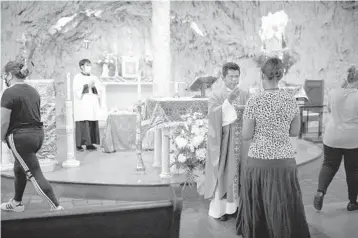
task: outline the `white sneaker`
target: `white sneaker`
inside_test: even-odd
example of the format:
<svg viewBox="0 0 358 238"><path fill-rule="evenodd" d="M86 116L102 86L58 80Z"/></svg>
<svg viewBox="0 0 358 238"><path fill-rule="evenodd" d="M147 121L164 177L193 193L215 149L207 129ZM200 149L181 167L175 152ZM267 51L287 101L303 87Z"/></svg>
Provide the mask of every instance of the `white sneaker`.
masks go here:
<svg viewBox="0 0 358 238"><path fill-rule="evenodd" d="M5 211L20 212L24 212L25 208L23 204L21 202L18 204L15 203L13 199L10 199L9 202L3 203L1 205L1 210Z"/></svg>
<svg viewBox="0 0 358 238"><path fill-rule="evenodd" d="M50 209L53 211L60 211L65 209L61 206L59 206L55 208Z"/></svg>

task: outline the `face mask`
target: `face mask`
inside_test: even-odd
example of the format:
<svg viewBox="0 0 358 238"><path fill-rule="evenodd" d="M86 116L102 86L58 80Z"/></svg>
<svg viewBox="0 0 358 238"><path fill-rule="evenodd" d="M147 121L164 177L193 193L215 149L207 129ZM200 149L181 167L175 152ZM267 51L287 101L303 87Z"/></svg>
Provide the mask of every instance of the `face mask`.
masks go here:
<svg viewBox="0 0 358 238"><path fill-rule="evenodd" d="M11 79L8 79L8 74L4 73L3 73L1 78L3 79L6 86L6 87L10 87L10 83Z"/></svg>
<svg viewBox="0 0 358 238"><path fill-rule="evenodd" d="M5 84L8 88L9 87L12 85L10 83L11 79L8 79L8 75L6 76L5 77Z"/></svg>

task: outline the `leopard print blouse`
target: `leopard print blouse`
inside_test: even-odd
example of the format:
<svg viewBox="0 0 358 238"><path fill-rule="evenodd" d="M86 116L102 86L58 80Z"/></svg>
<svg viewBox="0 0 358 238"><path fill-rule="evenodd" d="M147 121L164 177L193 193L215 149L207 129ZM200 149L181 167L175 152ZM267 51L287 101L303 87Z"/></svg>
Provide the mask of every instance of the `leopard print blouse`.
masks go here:
<svg viewBox="0 0 358 238"><path fill-rule="evenodd" d="M289 93L282 90L267 90L254 95L248 100L244 114L244 119L255 119L255 126L253 140L250 146L248 156L253 158L264 159L280 159L295 158L295 150L290 140L289 133L291 123L295 116L299 114L299 109L295 98Z"/></svg>

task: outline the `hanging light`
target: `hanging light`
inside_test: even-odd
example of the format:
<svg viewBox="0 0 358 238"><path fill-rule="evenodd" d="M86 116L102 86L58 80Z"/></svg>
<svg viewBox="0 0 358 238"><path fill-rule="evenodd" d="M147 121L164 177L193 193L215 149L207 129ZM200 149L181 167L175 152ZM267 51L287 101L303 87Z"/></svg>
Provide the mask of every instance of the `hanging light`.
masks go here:
<svg viewBox="0 0 358 238"><path fill-rule="evenodd" d="M89 45L90 41L87 39L85 39L83 40L84 46L86 49L89 49Z"/></svg>

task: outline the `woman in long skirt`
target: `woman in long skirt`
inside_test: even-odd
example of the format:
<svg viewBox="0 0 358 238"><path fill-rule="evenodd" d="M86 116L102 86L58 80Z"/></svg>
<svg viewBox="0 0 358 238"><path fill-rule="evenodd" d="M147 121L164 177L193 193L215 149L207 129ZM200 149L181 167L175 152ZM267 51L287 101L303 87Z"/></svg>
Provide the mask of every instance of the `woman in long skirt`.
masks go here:
<svg viewBox="0 0 358 238"><path fill-rule="evenodd" d="M243 138L246 142L252 140L249 148L248 157L243 168L241 180L240 203L236 226L237 234L247 238L309 238L310 234L306 220L301 191L297 175L297 166L295 160L295 152L290 137L298 136L300 124L299 119L299 110L294 96L287 92L278 88L278 82L283 77L283 62L277 58L269 58L262 67L262 83L265 90L250 98L245 109L243 127Z"/></svg>

